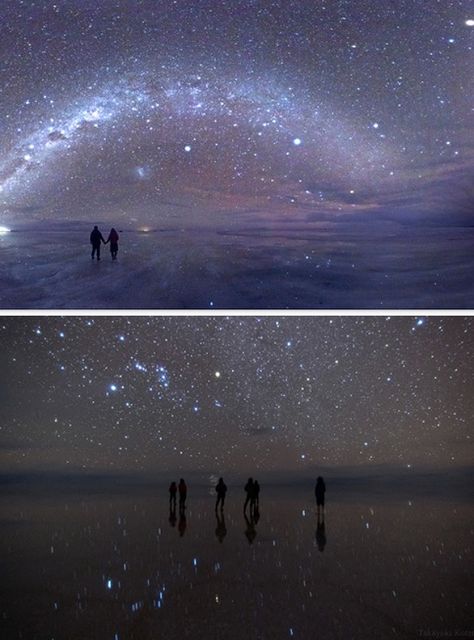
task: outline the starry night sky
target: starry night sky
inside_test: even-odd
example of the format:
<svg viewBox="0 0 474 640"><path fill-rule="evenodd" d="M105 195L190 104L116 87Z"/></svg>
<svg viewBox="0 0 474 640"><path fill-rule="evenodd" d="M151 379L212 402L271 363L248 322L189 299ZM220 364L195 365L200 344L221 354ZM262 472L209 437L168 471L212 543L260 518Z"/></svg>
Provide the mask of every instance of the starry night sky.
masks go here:
<svg viewBox="0 0 474 640"><path fill-rule="evenodd" d="M302 221L339 214L435 216L447 223L471 218L474 145L472 121L474 9L468 0L383 0L379 2L363 0L175 0L97 1L83 0L3 0L0 9L0 147L0 222L21 223L36 220L105 220L131 226L156 225L220 226L286 219Z"/></svg>
<svg viewBox="0 0 474 640"><path fill-rule="evenodd" d="M221 473L249 470L299 472L324 467L391 465L400 470L419 467L454 468L471 463L472 371L473 353L472 318L418 317L297 317L238 318L176 317L22 318L4 318L0 324L0 412L2 469L6 472L34 470L128 472L186 470Z"/></svg>

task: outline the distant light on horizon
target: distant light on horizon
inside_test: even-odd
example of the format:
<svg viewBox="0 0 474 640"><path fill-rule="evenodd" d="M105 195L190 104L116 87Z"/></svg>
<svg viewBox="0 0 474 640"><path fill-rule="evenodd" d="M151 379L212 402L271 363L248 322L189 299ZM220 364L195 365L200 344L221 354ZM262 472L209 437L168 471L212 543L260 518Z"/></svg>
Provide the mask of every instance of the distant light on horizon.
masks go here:
<svg viewBox="0 0 474 640"><path fill-rule="evenodd" d="M11 232L11 229L8 228L3 226L0 226L0 235L5 235L10 232Z"/></svg>

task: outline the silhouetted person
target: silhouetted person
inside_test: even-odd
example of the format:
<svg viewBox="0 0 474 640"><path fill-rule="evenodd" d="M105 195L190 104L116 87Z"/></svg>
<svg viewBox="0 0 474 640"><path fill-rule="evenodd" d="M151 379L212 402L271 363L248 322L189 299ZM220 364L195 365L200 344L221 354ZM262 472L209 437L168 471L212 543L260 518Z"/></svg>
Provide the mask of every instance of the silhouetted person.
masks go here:
<svg viewBox="0 0 474 640"><path fill-rule="evenodd" d="M245 536L246 536L249 543L250 544L252 544L257 534L257 533L255 529L255 523L256 525L253 515L251 510L250 517L249 519L244 511L244 517L246 522L247 528L245 532Z"/></svg>
<svg viewBox="0 0 474 640"><path fill-rule="evenodd" d="M117 256L118 250L118 244L119 236L117 232L114 228L111 228L108 238L105 244L109 243L110 241L110 249L112 260L115 260Z"/></svg>
<svg viewBox="0 0 474 640"><path fill-rule="evenodd" d="M100 261L100 253L101 243L102 241L105 245L105 241L96 224L90 235L90 241L92 248L91 258L94 259L96 253L97 255L97 260Z"/></svg>
<svg viewBox="0 0 474 640"><path fill-rule="evenodd" d="M227 533L227 531L224 518L224 514L222 510L219 513L216 508L216 517L217 523L215 531L216 536L221 544Z"/></svg>
<svg viewBox="0 0 474 640"><path fill-rule="evenodd" d="M227 489L227 488L221 476L216 486L217 500L216 498L215 510L217 510L220 503L221 511L224 507L224 505Z"/></svg>
<svg viewBox="0 0 474 640"><path fill-rule="evenodd" d="M244 488L246 494L246 499L244 505L244 512L245 512L248 504L250 503L250 512L252 513L255 503L255 493L253 479L249 478Z"/></svg>
<svg viewBox="0 0 474 640"><path fill-rule="evenodd" d="M254 497L255 507L258 512L259 504L259 500L260 486L257 480L255 480L254 483Z"/></svg>
<svg viewBox="0 0 474 640"><path fill-rule="evenodd" d="M179 498L179 506L180 512L184 510L186 505L187 491L187 487L183 478L181 478L178 486Z"/></svg>
<svg viewBox="0 0 474 640"><path fill-rule="evenodd" d="M321 519L318 511L318 517L317 524L316 535L315 535L318 548L320 552L323 552L326 544L325 524L324 517L324 512Z"/></svg>
<svg viewBox="0 0 474 640"><path fill-rule="evenodd" d="M180 537L183 537L187 526L185 513L183 508L183 510L180 510L178 526L178 529Z"/></svg>
<svg viewBox="0 0 474 640"><path fill-rule="evenodd" d="M170 510L172 507L176 510L176 501L177 487L176 482L172 481L170 485L169 490L169 500Z"/></svg>
<svg viewBox="0 0 474 640"><path fill-rule="evenodd" d="M169 522L172 527L175 527L177 521L176 512L176 503L175 501L173 508L170 503Z"/></svg>
<svg viewBox="0 0 474 640"><path fill-rule="evenodd" d="M324 513L325 499L325 493L326 489L325 484L323 478L319 476L316 483L315 488L315 494L318 514L321 506Z"/></svg>

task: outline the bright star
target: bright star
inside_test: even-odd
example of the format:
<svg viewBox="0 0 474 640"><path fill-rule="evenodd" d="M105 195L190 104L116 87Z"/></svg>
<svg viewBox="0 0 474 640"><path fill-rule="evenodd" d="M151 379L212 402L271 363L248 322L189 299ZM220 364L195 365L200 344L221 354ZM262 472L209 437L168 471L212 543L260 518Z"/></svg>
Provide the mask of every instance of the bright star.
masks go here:
<svg viewBox="0 0 474 640"><path fill-rule="evenodd" d="M297 146L301 145L302 141L300 138L296 138L293 140L293 144L296 146Z"/></svg>

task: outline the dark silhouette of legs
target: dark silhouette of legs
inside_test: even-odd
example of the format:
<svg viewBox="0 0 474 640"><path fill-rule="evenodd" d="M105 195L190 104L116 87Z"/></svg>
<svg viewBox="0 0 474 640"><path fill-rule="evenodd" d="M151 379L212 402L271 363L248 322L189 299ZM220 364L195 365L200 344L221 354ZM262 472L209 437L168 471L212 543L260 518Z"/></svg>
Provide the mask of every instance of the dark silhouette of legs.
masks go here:
<svg viewBox="0 0 474 640"><path fill-rule="evenodd" d="M92 250L91 257L93 260L96 253L97 255L97 260L100 260L100 244L98 245L92 245Z"/></svg>

